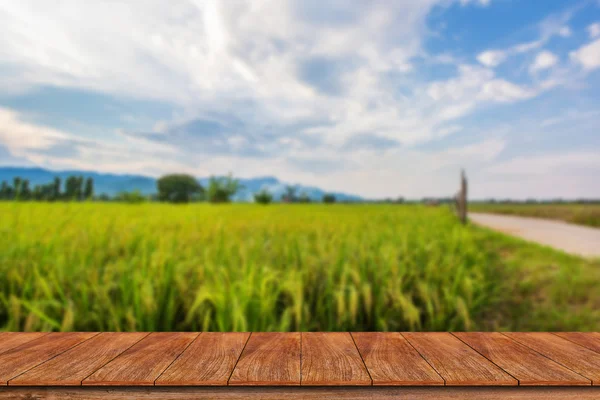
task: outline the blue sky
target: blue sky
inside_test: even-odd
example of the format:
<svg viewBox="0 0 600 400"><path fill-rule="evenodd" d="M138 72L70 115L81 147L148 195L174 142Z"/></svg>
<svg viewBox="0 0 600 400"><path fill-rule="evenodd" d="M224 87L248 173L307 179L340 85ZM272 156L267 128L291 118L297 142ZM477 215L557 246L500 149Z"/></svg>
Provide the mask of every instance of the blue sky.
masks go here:
<svg viewBox="0 0 600 400"><path fill-rule="evenodd" d="M231 172L244 177L273 175L283 180L373 197L394 196L416 197L452 195L457 189L460 168L467 169L472 197L600 197L600 0L379 0L359 1L337 0L209 0L124 2L76 1L49 2L0 0L0 165L35 165L53 169L82 169L156 176L175 171L201 176Z"/></svg>

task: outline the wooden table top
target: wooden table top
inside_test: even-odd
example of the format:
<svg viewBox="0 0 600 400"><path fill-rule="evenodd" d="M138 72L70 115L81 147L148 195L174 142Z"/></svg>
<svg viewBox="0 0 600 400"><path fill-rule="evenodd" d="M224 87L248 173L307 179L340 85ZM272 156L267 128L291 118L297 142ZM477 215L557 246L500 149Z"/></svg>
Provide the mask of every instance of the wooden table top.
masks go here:
<svg viewBox="0 0 600 400"><path fill-rule="evenodd" d="M600 385L600 333L267 333L80 333L25 333L1 332L0 337L0 386L304 386L581 386Z"/></svg>

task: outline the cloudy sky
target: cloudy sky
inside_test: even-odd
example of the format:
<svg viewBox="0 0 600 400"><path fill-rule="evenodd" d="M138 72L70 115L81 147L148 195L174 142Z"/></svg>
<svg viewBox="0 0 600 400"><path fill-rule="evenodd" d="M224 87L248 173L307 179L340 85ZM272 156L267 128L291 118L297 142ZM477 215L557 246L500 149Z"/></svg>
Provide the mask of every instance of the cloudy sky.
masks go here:
<svg viewBox="0 0 600 400"><path fill-rule="evenodd" d="M155 176L169 172L186 172L199 176L231 172L242 177L275 176L283 180L374 197L395 196L415 197L449 195L457 190L460 167L467 169L472 197L600 197L600 0L271 0L91 1L0 0L0 165L32 165L55 169L81 169Z"/></svg>

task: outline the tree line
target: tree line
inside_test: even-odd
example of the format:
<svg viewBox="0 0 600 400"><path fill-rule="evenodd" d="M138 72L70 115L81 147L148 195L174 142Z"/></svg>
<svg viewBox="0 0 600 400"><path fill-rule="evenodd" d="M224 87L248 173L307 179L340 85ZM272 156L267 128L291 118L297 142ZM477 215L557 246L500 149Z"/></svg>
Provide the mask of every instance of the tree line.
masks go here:
<svg viewBox="0 0 600 400"><path fill-rule="evenodd" d="M165 176L159 179L157 183L158 195L158 200L176 203L186 203L192 201L201 201L206 200L212 203L228 203L242 187L237 179L235 179L231 176L217 178L211 176L206 189L193 176L179 174ZM281 199L282 202L293 203L307 203L311 202L310 198L304 193L298 197L296 194L296 189L292 186L287 186L286 191ZM274 201L273 195L264 189L254 194L254 202L261 204L268 204ZM326 193L323 197L323 203L335 203L336 199L334 195Z"/></svg>
<svg viewBox="0 0 600 400"><path fill-rule="evenodd" d="M102 194L95 196L94 189L94 181L91 177L86 179L82 176L69 176L63 183L59 177L55 177L53 181L47 184L31 186L29 180L18 177L14 178L12 184L4 181L0 184L0 200L19 201L82 201L86 200L103 201L112 201L132 203L139 203L149 201L155 201L175 203L183 203L207 201L213 203L230 203L236 194L243 188L238 179L233 178L231 174L225 177L211 177L205 189L193 176L182 174L172 174L161 177L157 182L157 194L150 196L146 196L139 191L121 192L112 197ZM305 192L298 196L294 187L289 185L281 198L281 202L292 203L308 203L312 201ZM266 190L262 190L254 195L254 202L262 204L268 204L274 201L274 196ZM323 198L323 202L332 204L336 201L335 196L327 194Z"/></svg>
<svg viewBox="0 0 600 400"><path fill-rule="evenodd" d="M94 183L93 178L89 178L85 179L81 176L70 176L66 179L63 187L60 177L55 177L53 181L47 184L35 185L32 189L29 180L16 176L13 180L12 185L5 181L0 184L0 200L29 201L76 201L91 200L94 196Z"/></svg>

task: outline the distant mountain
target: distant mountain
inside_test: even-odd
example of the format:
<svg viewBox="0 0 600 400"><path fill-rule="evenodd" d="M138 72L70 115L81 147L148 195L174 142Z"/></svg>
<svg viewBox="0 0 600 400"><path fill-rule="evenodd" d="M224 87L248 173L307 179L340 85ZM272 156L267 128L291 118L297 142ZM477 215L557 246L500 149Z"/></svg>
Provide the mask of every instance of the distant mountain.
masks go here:
<svg viewBox="0 0 600 400"><path fill-rule="evenodd" d="M5 181L12 183L14 177L20 177L29 180L32 188L36 185L49 183L57 176L63 180L63 184L67 177L73 175L82 176L86 178L90 177L94 179L95 189L96 194L105 194L112 196L120 192L138 190L147 196L156 193L156 178L137 175L123 175L74 170L70 171L53 171L40 168L16 167L0 167L0 182ZM286 186L291 184L282 182L274 177L256 177L258 178L240 179L243 189L239 191L235 198L236 201L252 201L254 193L264 189L272 193L278 201L284 193ZM298 195L305 194L314 201L320 201L325 193L329 192L316 187L297 185L291 185L295 187ZM359 196L342 193L334 193L338 201L362 201L363 199ZM206 188L209 178L199 178L199 182Z"/></svg>

